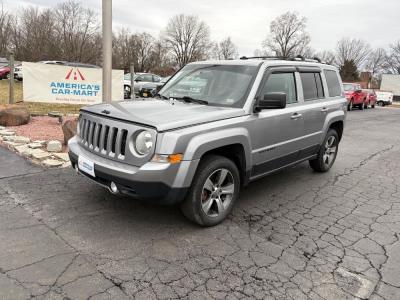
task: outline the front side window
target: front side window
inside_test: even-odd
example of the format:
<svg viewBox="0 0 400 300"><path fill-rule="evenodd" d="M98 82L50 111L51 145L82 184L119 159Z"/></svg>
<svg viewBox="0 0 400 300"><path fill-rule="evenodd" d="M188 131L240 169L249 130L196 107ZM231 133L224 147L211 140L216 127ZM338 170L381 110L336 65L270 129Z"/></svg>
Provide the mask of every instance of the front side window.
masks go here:
<svg viewBox="0 0 400 300"><path fill-rule="evenodd" d="M232 107L243 107L245 101L254 81L259 69L259 66L235 65L218 65L192 64L186 66L180 71L160 90L159 94L161 97L178 99L191 98L193 99L207 101L209 105Z"/></svg>
<svg viewBox="0 0 400 300"><path fill-rule="evenodd" d="M305 101L310 101L322 98L324 97L324 94L322 86L322 82L320 73L315 72L311 72L309 73L300 73L303 88L304 98Z"/></svg>
<svg viewBox="0 0 400 300"><path fill-rule="evenodd" d="M285 93L287 97L287 104L297 103L297 97L295 81L295 77L294 73L274 73L270 74L263 88L261 95L263 96L268 93Z"/></svg>

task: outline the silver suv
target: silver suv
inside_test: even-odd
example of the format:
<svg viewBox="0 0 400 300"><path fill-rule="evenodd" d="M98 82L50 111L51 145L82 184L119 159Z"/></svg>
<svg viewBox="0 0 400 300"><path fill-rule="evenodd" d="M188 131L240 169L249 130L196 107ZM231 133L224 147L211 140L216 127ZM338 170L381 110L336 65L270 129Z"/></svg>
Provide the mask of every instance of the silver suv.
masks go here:
<svg viewBox="0 0 400 300"><path fill-rule="evenodd" d="M203 226L212 226L218 224L228 216L239 196L240 188L266 175L307 160L316 172L326 172L331 168L336 158L343 131L346 114L346 101L340 77L335 67L315 61L300 59L283 60L277 59L253 59L245 57L239 60L198 62L189 64L179 71L160 91L154 99L120 102L90 106L81 110L77 135L69 141L69 154L73 167L80 173L109 189L113 193L120 193L145 200L156 200L165 204L180 203L182 211L189 219Z"/></svg>

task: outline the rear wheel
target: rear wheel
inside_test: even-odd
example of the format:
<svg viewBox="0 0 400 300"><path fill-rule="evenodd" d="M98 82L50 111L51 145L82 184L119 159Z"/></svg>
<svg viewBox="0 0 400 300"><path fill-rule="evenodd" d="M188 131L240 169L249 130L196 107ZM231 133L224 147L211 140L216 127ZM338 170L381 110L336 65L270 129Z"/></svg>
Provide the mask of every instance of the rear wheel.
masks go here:
<svg viewBox="0 0 400 300"><path fill-rule="evenodd" d="M181 205L181 211L190 220L202 226L214 226L222 222L228 216L231 211L233 206L239 195L240 185L240 177L238 169L234 162L224 157L215 155L206 156L206 157L201 161L189 191L184 201Z"/></svg>
<svg viewBox="0 0 400 300"><path fill-rule="evenodd" d="M317 158L309 161L310 166L314 171L319 172L328 172L336 160L337 152L338 154L339 138L337 133L335 129L330 129L327 134L323 143L319 150Z"/></svg>
<svg viewBox="0 0 400 300"><path fill-rule="evenodd" d="M375 103L371 105L371 108L375 108Z"/></svg>
<svg viewBox="0 0 400 300"><path fill-rule="evenodd" d="M377 104L379 105L377 106L384 107L385 105L383 101L379 101Z"/></svg>
<svg viewBox="0 0 400 300"><path fill-rule="evenodd" d="M360 104L358 106L359 110L364 110L364 103Z"/></svg>

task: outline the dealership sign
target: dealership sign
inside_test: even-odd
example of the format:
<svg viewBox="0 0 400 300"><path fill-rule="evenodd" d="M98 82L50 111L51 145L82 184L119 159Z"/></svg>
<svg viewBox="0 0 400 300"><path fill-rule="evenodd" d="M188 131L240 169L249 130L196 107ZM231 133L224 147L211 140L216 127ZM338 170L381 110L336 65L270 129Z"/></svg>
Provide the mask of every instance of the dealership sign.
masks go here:
<svg viewBox="0 0 400 300"><path fill-rule="evenodd" d="M102 102L102 70L100 69L71 67L38 63L27 63L23 62L22 66L23 72L23 87L24 101L31 102L70 103L68 104L94 104ZM123 86L124 75L122 70L113 70L112 77L112 101L116 101L123 100L124 95Z"/></svg>

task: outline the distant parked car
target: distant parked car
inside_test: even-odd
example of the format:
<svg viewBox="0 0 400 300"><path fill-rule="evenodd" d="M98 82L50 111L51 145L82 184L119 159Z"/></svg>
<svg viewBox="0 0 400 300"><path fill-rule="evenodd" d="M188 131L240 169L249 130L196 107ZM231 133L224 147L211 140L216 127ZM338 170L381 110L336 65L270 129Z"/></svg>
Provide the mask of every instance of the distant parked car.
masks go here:
<svg viewBox="0 0 400 300"><path fill-rule="evenodd" d="M375 91L377 98L377 104L382 107L387 105L391 105L393 102L393 94L392 92L382 91Z"/></svg>
<svg viewBox="0 0 400 300"><path fill-rule="evenodd" d="M343 83L343 85L345 92L346 98L348 102L348 103L347 107L350 112L356 105L360 110L363 110L367 102L367 93L363 92L363 91L360 84L354 83Z"/></svg>
<svg viewBox="0 0 400 300"><path fill-rule="evenodd" d="M365 92L367 95L366 102L364 106L365 109L369 107L374 108L375 108L376 103L377 101L377 97L375 91L372 89L364 89L363 92Z"/></svg>
<svg viewBox="0 0 400 300"><path fill-rule="evenodd" d="M19 65L14 68L14 79L18 79L16 80L21 81L23 80L23 74L22 65Z"/></svg>
<svg viewBox="0 0 400 300"><path fill-rule="evenodd" d="M139 94L139 92L144 84L149 83L160 83L161 81L161 77L157 75L149 73L135 73L134 78L135 83L134 88L134 92L135 94ZM124 75L124 92L125 98L130 98L131 92L131 75L132 74L128 73Z"/></svg>
<svg viewBox="0 0 400 300"><path fill-rule="evenodd" d="M10 72L10 67L6 66L2 67L0 69L0 80L5 79L7 79L7 77Z"/></svg>
<svg viewBox="0 0 400 300"><path fill-rule="evenodd" d="M171 77L172 76L170 76L162 78L160 82L147 83L143 84L138 93L140 97L146 98L149 97L154 97L158 92L165 84Z"/></svg>

